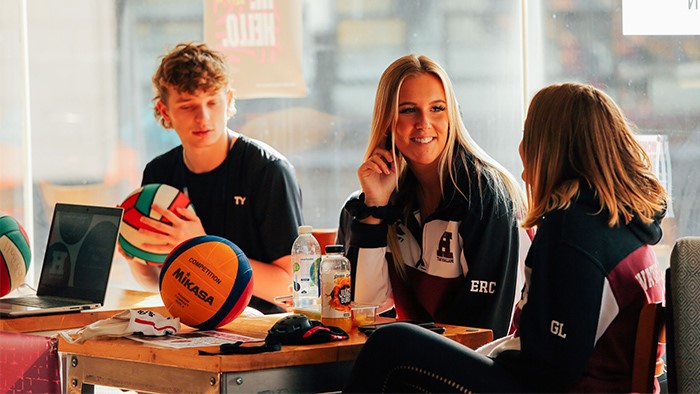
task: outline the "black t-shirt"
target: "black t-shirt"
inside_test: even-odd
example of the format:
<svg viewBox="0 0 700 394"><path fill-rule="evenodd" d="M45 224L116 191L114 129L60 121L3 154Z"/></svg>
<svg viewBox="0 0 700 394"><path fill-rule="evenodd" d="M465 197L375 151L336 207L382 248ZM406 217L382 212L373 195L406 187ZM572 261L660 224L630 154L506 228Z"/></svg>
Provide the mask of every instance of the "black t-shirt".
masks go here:
<svg viewBox="0 0 700 394"><path fill-rule="evenodd" d="M289 254L299 226L303 221L301 210L301 193L291 164L286 158L269 146L261 142L241 135L234 144L223 163L210 172L198 174L189 171L183 161L183 149L181 145L157 157L147 164L143 174L142 185L153 183L168 184L187 192L207 234L227 238L241 248L247 257L267 263ZM278 313L284 310L254 296L249 305L265 313Z"/></svg>

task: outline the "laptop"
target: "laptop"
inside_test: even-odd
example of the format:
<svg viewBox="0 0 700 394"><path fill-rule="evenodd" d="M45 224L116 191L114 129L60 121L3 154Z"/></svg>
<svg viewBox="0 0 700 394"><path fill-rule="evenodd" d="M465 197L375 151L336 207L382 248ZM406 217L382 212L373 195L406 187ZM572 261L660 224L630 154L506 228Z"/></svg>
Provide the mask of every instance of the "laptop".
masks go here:
<svg viewBox="0 0 700 394"><path fill-rule="evenodd" d="M16 317L67 312L98 308L103 305L123 211L123 208L79 205L56 203L54 210L37 290L35 295L6 298L0 298L0 317Z"/></svg>

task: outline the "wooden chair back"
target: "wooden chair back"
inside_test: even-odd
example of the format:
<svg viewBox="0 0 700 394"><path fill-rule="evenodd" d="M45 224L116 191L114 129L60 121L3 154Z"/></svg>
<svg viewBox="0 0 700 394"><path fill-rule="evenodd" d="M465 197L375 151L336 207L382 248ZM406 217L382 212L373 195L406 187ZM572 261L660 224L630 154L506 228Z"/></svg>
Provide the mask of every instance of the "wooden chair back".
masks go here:
<svg viewBox="0 0 700 394"><path fill-rule="evenodd" d="M664 346L666 342L665 327L665 307L660 303L644 305L640 313L636 338L631 392L640 393L653 393L655 385L655 378L664 373L664 362L662 358L658 356L659 345Z"/></svg>
<svg viewBox="0 0 700 394"><path fill-rule="evenodd" d="M46 210L51 218L56 203L65 203L91 205L117 206L127 194L121 191L120 184L116 183L113 184L101 183L81 185L61 185L45 181L41 181L39 185L44 202Z"/></svg>
<svg viewBox="0 0 700 394"><path fill-rule="evenodd" d="M329 228L325 229L314 229L311 234L316 238L320 245L322 254L325 254L325 247L329 245L336 245L337 229L333 228Z"/></svg>

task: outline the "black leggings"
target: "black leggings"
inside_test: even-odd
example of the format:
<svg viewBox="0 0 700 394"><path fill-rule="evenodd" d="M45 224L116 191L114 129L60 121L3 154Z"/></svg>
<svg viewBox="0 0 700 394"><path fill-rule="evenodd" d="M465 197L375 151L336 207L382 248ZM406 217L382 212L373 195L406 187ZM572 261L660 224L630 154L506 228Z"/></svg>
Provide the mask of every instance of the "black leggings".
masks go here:
<svg viewBox="0 0 700 394"><path fill-rule="evenodd" d="M478 353L452 340L415 325L404 323L397 323L382 327L373 333L364 346L358 356L344 392L463 392L523 392L530 391L525 384L489 358Z"/></svg>

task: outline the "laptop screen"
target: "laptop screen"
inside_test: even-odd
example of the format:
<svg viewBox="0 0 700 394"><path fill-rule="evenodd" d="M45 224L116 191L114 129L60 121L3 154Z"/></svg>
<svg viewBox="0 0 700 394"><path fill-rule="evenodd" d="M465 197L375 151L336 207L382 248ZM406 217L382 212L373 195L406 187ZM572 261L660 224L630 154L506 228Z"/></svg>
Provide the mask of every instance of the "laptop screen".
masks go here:
<svg viewBox="0 0 700 394"><path fill-rule="evenodd" d="M104 299L115 249L122 212L121 208L89 206L58 203L55 207L42 268L37 294L41 296L56 296L87 300L102 303Z"/></svg>

